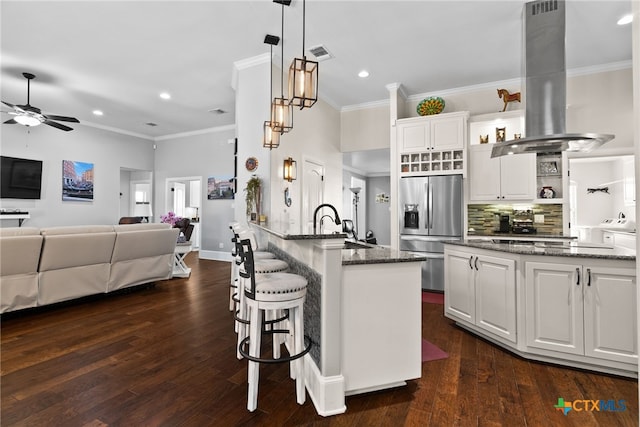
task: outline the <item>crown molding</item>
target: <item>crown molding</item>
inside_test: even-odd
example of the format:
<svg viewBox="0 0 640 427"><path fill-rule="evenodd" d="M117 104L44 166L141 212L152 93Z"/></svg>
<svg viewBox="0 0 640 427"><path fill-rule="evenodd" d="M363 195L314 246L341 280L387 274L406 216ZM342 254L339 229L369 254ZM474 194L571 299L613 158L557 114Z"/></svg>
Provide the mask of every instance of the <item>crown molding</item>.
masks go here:
<svg viewBox="0 0 640 427"><path fill-rule="evenodd" d="M209 128L193 131L179 133L168 135L161 136L154 138L154 141L162 141L180 138L211 133L223 132L224 131L235 130L236 128L235 124L233 125L228 125Z"/></svg>
<svg viewBox="0 0 640 427"><path fill-rule="evenodd" d="M118 128L107 126L82 120L81 119L80 124L90 127L108 131L135 137L153 141L156 139L152 136L134 132L128 131Z"/></svg>

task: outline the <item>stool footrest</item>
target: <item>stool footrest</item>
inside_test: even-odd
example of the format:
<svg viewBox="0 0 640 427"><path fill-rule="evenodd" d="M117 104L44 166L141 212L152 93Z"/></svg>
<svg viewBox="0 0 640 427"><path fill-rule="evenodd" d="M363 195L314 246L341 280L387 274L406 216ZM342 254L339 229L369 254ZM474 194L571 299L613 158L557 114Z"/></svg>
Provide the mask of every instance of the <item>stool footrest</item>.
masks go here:
<svg viewBox="0 0 640 427"><path fill-rule="evenodd" d="M300 358L307 354L310 350L312 346L312 343L309 337L305 335L304 337L305 343L308 342L308 345L299 353L286 357L282 357L278 359L269 358L270 359L251 356L245 349L249 344L250 337L244 338L241 342L238 349L241 355L245 358L251 361L261 363L267 363L271 364L278 363L289 362Z"/></svg>
<svg viewBox="0 0 640 427"><path fill-rule="evenodd" d="M248 325L250 324L250 321L248 319L244 319L239 316L239 310L236 310L234 314L234 318L237 322Z"/></svg>

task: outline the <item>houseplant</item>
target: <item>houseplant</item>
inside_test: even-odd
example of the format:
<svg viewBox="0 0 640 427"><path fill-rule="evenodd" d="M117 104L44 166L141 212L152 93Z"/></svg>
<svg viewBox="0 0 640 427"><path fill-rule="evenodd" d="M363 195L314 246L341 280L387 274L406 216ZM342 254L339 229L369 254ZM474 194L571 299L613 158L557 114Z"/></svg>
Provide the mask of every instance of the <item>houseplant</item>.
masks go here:
<svg viewBox="0 0 640 427"><path fill-rule="evenodd" d="M258 221L260 211L261 191L261 179L257 175L253 175L247 182L247 184L244 190L245 194L246 209L246 213L247 217L251 217L251 221L252 220ZM255 218L253 217L252 213L255 213Z"/></svg>

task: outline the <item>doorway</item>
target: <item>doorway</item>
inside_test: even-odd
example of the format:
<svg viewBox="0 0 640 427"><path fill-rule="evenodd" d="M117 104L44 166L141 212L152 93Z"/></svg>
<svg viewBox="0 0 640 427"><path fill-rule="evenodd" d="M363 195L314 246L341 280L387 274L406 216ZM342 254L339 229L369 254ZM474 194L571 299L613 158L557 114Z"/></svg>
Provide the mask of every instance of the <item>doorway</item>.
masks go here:
<svg viewBox="0 0 640 427"><path fill-rule="evenodd" d="M165 194L165 212L172 211L178 216L190 219L194 227L191 239L193 249L197 250L200 248L202 224L201 215L203 179L201 176L190 176L188 177L174 177L166 179Z"/></svg>
<svg viewBox="0 0 640 427"><path fill-rule="evenodd" d="M316 207L323 203L324 199L324 165L318 161L305 159L303 164L302 191L302 205L301 228L302 232L313 233L313 215Z"/></svg>

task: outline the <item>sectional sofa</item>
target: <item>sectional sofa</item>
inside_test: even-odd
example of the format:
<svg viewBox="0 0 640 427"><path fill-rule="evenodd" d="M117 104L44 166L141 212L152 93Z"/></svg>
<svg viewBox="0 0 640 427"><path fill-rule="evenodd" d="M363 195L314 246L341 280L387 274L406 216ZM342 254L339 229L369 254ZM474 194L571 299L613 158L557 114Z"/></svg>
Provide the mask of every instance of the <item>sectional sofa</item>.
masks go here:
<svg viewBox="0 0 640 427"><path fill-rule="evenodd" d="M176 244L179 230L167 224L129 224L121 225L66 226L37 229L30 227L0 228L0 313L45 305L95 294L111 292L119 289L171 278Z"/></svg>

